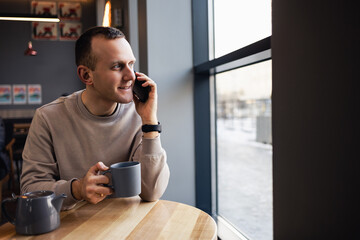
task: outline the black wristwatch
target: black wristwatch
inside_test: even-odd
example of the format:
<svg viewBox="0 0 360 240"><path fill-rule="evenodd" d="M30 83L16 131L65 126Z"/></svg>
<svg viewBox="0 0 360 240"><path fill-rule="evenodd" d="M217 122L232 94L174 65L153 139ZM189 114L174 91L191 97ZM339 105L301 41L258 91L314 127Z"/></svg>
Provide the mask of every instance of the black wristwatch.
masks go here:
<svg viewBox="0 0 360 240"><path fill-rule="evenodd" d="M142 131L146 133L149 132L157 131L157 132L161 133L162 129L160 122L159 121L157 125L148 125L146 124L142 126Z"/></svg>

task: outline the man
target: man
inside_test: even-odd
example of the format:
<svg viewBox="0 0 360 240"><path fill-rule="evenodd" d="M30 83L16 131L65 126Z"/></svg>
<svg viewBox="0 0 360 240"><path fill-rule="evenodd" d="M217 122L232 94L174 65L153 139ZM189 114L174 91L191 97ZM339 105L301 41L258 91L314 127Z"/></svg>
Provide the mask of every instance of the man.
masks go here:
<svg viewBox="0 0 360 240"><path fill-rule="evenodd" d="M107 170L111 164L123 161L139 161L141 165L142 184L140 197L147 201L152 201L161 197L167 187L169 176L169 169L166 162L166 154L161 145L159 134L159 123L157 117L157 90L155 82L142 73L136 73L138 80L143 82L142 87L150 86L149 98L145 103L141 102L133 95L132 88L135 79L134 66L135 58L129 44L122 33L115 28L103 27L94 27L82 34L76 43L76 54L77 74L86 87L85 90L79 91L65 97L61 97L53 102L40 107L35 113L23 153L23 170L21 178L21 193L39 190L51 190L58 194L65 193L67 197L63 204L63 209L70 209L79 201L84 200L95 204L112 194L111 189L102 185L109 183L108 177L98 173ZM141 127L146 125L147 130Z"/></svg>

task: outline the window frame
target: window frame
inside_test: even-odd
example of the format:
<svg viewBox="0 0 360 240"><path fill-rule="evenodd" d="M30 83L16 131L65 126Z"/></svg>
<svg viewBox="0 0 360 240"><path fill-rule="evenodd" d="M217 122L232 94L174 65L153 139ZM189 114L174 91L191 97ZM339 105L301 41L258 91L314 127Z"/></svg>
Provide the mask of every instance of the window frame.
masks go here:
<svg viewBox="0 0 360 240"><path fill-rule="evenodd" d="M271 59L271 36L258 41L227 54L218 58L212 59L214 54L213 39L213 0L192 0L193 32L194 95L195 147L195 156L196 206L209 214L217 221L218 227L218 236L230 236L236 239L248 239L227 221L218 215L217 192L217 163L216 114L216 97L215 74L251 65Z"/></svg>

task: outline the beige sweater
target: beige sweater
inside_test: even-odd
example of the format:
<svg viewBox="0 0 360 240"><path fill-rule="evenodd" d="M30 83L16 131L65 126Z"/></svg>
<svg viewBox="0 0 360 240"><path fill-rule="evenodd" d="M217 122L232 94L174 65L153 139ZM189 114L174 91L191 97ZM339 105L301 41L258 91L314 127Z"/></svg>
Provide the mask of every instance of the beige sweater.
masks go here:
<svg viewBox="0 0 360 240"><path fill-rule="evenodd" d="M86 174L90 167L100 161L109 166L114 163L124 161L141 161L142 189L140 196L145 200L150 201L158 199L162 196L167 186L169 178L169 170L166 160L166 153L161 145L160 137L153 139L146 139L142 137L141 120L135 109L134 103L124 104L119 104L114 114L106 117L101 117L93 115L87 110L81 100L81 90L69 96L60 98L37 109L33 119L23 153L23 166L21 178L21 193L39 190L50 190L58 194L65 193L67 197L63 204L63 209L71 209L78 201L71 195L71 181L76 178L81 178Z"/></svg>

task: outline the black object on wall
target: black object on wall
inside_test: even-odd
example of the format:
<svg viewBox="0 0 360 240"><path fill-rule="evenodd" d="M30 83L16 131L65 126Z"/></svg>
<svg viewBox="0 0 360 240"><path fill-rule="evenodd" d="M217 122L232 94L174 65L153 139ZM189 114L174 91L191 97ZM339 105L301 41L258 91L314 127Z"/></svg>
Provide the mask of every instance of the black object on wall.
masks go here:
<svg viewBox="0 0 360 240"><path fill-rule="evenodd" d="M49 103L65 93L70 93L85 88L76 75L75 54L75 41L67 41L35 40L31 39L31 22L22 22L0 21L0 30L1 34L0 41L0 84L42 84L42 104ZM82 30L84 31L88 28L96 25L96 8L94 0L89 0L85 2L81 0L82 12ZM2 12L17 13L30 13L30 2L27 0L2 0L0 3L0 8ZM1 105L1 109L35 109L41 105L27 105L29 104L17 105L12 104L10 105ZM24 56L24 49L30 40L38 53L36 57Z"/></svg>

